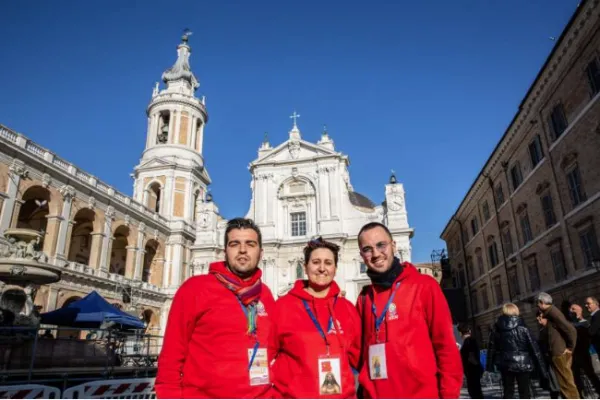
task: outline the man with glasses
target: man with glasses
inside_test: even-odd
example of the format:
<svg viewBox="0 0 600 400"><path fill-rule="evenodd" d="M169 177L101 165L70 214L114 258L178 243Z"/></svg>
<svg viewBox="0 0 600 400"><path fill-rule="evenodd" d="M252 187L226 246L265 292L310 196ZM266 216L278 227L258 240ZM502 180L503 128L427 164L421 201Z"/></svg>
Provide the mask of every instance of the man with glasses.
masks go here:
<svg viewBox="0 0 600 400"><path fill-rule="evenodd" d="M358 235L360 253L368 269L367 274L373 283L364 288L357 302L357 308L362 320L363 335L362 352L362 365L359 376L363 396L367 398L459 398L463 379L463 370L460 355L455 342L452 320L447 302L437 281L428 275L420 274L414 266L407 262L402 263L395 255L396 245L388 228L380 223L373 222L362 227Z"/></svg>

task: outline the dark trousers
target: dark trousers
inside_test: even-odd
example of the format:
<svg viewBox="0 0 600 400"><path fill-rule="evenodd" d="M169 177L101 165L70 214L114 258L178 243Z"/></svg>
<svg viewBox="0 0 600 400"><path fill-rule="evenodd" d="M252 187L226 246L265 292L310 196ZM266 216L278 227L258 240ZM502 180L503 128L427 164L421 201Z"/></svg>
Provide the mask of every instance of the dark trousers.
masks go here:
<svg viewBox="0 0 600 400"><path fill-rule="evenodd" d="M483 399L483 396L481 384L481 371L482 371L481 367L466 367L465 374L467 382L467 386L469 395L472 399Z"/></svg>
<svg viewBox="0 0 600 400"><path fill-rule="evenodd" d="M504 399L510 399L514 398L514 384L516 380L518 386L519 396L520 399L527 399L531 398L530 383L530 373L528 372L515 373L515 372L504 371L501 372L503 388L504 395L503 396Z"/></svg>
<svg viewBox="0 0 600 400"><path fill-rule="evenodd" d="M572 369L574 380L578 390L581 398L585 397L584 396L584 388L585 386L582 377L584 373L587 376L595 390L598 396L600 396L600 379L595 373L591 358L589 354L578 354L573 357Z"/></svg>

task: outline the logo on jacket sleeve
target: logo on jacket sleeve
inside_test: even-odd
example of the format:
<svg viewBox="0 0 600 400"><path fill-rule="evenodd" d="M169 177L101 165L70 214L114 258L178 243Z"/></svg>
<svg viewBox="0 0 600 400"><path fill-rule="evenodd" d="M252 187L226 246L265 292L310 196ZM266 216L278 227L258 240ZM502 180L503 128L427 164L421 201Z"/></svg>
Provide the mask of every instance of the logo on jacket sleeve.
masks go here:
<svg viewBox="0 0 600 400"><path fill-rule="evenodd" d="M397 306L392 302L389 307L387 315L387 320L390 321L398 319Z"/></svg>
<svg viewBox="0 0 600 400"><path fill-rule="evenodd" d="M264 317L268 316L264 304L259 300L256 305L256 308L257 316Z"/></svg>

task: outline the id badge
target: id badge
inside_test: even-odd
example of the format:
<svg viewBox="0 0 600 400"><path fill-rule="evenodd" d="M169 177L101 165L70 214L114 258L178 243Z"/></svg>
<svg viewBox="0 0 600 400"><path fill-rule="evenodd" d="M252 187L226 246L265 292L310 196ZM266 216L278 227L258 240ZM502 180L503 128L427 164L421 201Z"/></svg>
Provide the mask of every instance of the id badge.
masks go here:
<svg viewBox="0 0 600 400"><path fill-rule="evenodd" d="M319 395L338 395L342 393L341 366L340 357L329 356L323 356L318 358L319 384Z"/></svg>
<svg viewBox="0 0 600 400"><path fill-rule="evenodd" d="M384 379L388 379L386 360L385 343L381 343L375 344L369 346L368 356L369 362L369 366L370 376L372 380Z"/></svg>
<svg viewBox="0 0 600 400"><path fill-rule="evenodd" d="M269 376L269 367L266 348L257 348L255 356L253 360L252 359L252 355L255 349L251 348L248 351L248 359L249 363L252 360L252 363L249 369L249 374L250 386L256 386L268 384L270 383Z"/></svg>

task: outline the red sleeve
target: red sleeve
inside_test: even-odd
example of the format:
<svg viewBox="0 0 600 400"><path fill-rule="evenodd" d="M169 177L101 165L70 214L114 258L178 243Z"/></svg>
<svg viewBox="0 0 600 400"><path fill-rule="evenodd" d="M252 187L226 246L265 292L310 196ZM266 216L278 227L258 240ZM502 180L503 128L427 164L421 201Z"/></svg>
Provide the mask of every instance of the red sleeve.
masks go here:
<svg viewBox="0 0 600 400"><path fill-rule="evenodd" d="M426 299L424 299L426 317L428 322L431 339L437 362L439 394L441 398L459 398L463 380L463 372L462 363L455 339L450 311L445 297L438 283L434 281L429 286L429 292Z"/></svg>
<svg viewBox="0 0 600 400"><path fill-rule="evenodd" d="M182 378L183 368L188 352L188 346L194 327L196 315L196 303L197 299L195 295L196 289L192 283L197 279L193 279L187 281L179 288L174 297L170 310L161 352L159 356L157 373L155 387L157 398L165 398L169 399L178 398L183 398L182 387Z"/></svg>
<svg viewBox="0 0 600 400"><path fill-rule="evenodd" d="M358 371L360 369L360 365L362 338L362 327L361 320L357 311L348 300L347 306L352 335L348 344L348 358L351 366Z"/></svg>
<svg viewBox="0 0 600 400"><path fill-rule="evenodd" d="M360 372L363 364L363 344L364 336L367 332L363 332L363 311L365 300L365 296L362 292L358 297L355 307L356 311L356 315L358 319L358 329L359 335L358 339L359 353L359 358L357 362L357 366L355 369Z"/></svg>
<svg viewBox="0 0 600 400"><path fill-rule="evenodd" d="M279 301L273 301L272 313L268 314L271 316L271 331L269 335L268 352L269 361L272 366L280 349L279 334L278 328L279 324Z"/></svg>

